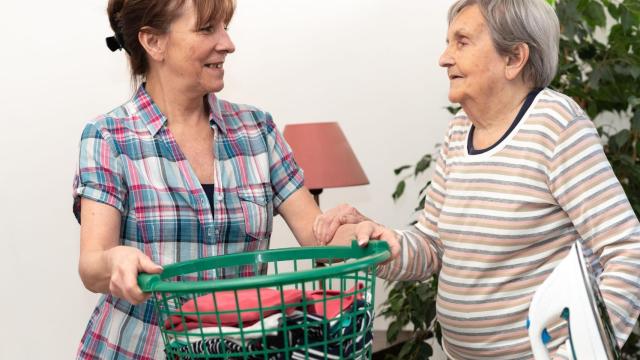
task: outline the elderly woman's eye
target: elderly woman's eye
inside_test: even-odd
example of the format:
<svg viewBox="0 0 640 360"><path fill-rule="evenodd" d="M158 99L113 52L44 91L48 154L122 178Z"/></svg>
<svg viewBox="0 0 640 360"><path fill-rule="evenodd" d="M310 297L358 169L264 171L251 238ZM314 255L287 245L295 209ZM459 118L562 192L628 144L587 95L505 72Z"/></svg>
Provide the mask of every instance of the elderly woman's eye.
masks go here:
<svg viewBox="0 0 640 360"><path fill-rule="evenodd" d="M210 33L208 32L213 32L213 27L212 25L209 25L205 26L199 29L200 32L205 32Z"/></svg>

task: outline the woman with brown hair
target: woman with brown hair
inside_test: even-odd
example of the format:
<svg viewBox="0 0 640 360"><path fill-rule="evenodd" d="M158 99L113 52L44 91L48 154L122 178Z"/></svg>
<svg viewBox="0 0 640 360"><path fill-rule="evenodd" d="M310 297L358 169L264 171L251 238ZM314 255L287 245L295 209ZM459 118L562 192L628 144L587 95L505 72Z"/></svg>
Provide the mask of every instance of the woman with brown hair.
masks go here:
<svg viewBox="0 0 640 360"><path fill-rule="evenodd" d="M163 356L157 319L152 306L136 284L138 272L159 273L162 265L201 257L268 249L274 211L282 215L301 245L316 244L311 225L320 211L303 184L303 174L269 114L250 106L234 104L217 98L215 94L223 88L225 57L236 50L226 30L235 6L233 0L109 0L108 15L115 35L106 41L112 50L123 49L128 53L134 82L141 84L131 100L87 124L82 135L78 168L74 183L74 212L81 224L79 273L86 289L103 294L92 315L78 351L78 358L154 359ZM240 266L209 274L199 275L199 279L249 276L265 270L257 267Z"/></svg>

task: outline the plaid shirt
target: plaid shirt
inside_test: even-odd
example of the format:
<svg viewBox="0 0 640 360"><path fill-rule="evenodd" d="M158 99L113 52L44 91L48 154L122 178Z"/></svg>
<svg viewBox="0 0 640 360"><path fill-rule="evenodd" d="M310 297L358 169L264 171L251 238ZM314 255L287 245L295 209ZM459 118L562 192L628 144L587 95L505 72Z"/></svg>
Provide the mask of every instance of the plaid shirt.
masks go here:
<svg viewBox="0 0 640 360"><path fill-rule="evenodd" d="M146 254L156 263L163 265L202 257L268 249L274 210L303 184L303 174L293 158L292 153L269 114L249 106L233 104L216 98L213 93L207 96L210 112L210 124L215 133L215 188L212 208L195 174L166 125L167 120L142 86L128 103L88 123L82 134L78 169L74 181L74 213L79 220L81 197L113 206L121 212L121 244L136 247ZM94 310L78 350L78 359L153 359L163 357L162 343L153 307L149 302L136 306L110 295L103 295ZM249 266L224 269L215 273L198 275L198 279L252 276L256 270Z"/></svg>

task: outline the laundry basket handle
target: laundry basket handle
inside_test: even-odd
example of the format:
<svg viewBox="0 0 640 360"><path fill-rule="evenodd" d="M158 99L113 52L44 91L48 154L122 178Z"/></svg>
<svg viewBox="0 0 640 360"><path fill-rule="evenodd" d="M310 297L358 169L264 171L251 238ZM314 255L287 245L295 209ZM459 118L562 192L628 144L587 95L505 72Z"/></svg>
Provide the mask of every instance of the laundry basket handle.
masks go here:
<svg viewBox="0 0 640 360"><path fill-rule="evenodd" d="M332 277L364 269L388 259L390 255L389 247L386 241L370 241L366 247L360 247L354 239L351 246L331 246L276 249L209 257L167 265L161 274L155 274L139 273L138 278L138 283L143 292L151 292L155 291L174 292L224 291L280 285ZM162 281L176 276L204 271L219 268L230 267L247 264L256 264L290 260L301 260L304 259L356 259L329 266L294 272L259 276L218 280L190 281L179 282L173 281Z"/></svg>

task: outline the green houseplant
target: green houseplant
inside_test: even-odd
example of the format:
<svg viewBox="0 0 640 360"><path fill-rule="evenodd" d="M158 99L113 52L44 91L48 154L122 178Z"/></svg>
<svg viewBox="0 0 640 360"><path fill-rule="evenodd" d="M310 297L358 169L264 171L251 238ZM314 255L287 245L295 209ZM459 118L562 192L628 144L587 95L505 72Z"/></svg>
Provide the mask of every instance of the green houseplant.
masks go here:
<svg viewBox="0 0 640 360"><path fill-rule="evenodd" d="M603 141L605 152L636 214L640 218L640 0L546 0L555 7L561 26L561 34L558 75L550 87L574 98L593 120L605 115L604 119L618 119L614 121L602 120L598 122L598 129ZM413 337L405 343L398 355L387 355L392 359L424 359L432 354L432 348L423 341L434 336L440 340L439 328L435 315L435 300L437 288L437 276L424 282L394 282L380 316L392 319L387 336L392 342L403 327L411 324L415 331ZM395 201L404 194L406 182L416 178L431 166L432 154L426 154L414 165L405 165L394 170L395 174L401 177L392 196ZM640 333L636 327L624 347L622 355L624 359L640 358ZM427 183L419 192L417 210L422 210ZM448 111L454 114L458 107L450 106ZM623 126L612 126L615 121Z"/></svg>

